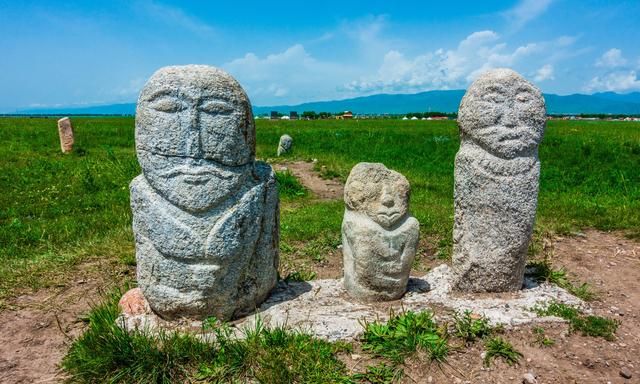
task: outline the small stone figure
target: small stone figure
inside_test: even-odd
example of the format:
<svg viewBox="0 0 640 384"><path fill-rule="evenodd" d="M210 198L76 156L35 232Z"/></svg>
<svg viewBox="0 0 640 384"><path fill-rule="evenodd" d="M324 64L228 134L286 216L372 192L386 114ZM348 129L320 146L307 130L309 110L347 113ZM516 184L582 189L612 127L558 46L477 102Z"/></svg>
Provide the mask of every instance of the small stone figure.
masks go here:
<svg viewBox="0 0 640 384"><path fill-rule="evenodd" d="M527 251L534 225L537 202L540 167L538 156L538 146L542 139L546 123L545 103L541 92L517 73L508 69L496 69L484 73L470 86L461 102L458 115L461 144L455 160L454 189L453 267L455 279L454 286L459 290L473 292L495 292L512 291L522 289Z"/></svg>
<svg viewBox="0 0 640 384"><path fill-rule="evenodd" d="M225 72L214 67L189 65L162 68L152 76L141 91L136 112L136 151L143 173L132 181L130 188L136 249L138 283L151 308L163 318L189 317L202 318L213 316L225 320L253 311L266 297L277 281L279 226L278 196L274 173L269 165L255 160L255 126L248 97L235 79Z"/></svg>
<svg viewBox="0 0 640 384"><path fill-rule="evenodd" d="M350 296L362 301L385 301L399 299L406 291L410 270L416 253L419 236L419 222L408 213L410 187L406 178L398 172L388 169L381 163L359 163L351 171L346 183L344 196L346 207L342 227L342 235L344 262L344 285Z"/></svg>
<svg viewBox="0 0 640 384"><path fill-rule="evenodd" d="M74 134L72 125L69 117L65 117L57 120L60 141L62 153L69 153L73 150L74 138Z"/></svg>
<svg viewBox="0 0 640 384"><path fill-rule="evenodd" d="M293 139L289 135L285 134L280 137L278 148L277 151L277 156L280 156L289 152L291 148L293 143Z"/></svg>

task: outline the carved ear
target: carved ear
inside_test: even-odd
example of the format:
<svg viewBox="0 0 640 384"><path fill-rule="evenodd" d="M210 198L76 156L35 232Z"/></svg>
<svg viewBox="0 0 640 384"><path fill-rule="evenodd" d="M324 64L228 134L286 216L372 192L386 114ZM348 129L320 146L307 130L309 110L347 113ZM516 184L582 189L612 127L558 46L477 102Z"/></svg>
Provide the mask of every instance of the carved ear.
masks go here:
<svg viewBox="0 0 640 384"><path fill-rule="evenodd" d="M358 208L362 202L363 198L360 192L363 190L363 186L362 182L358 181L348 181L345 187L345 192L344 197L345 203L348 208L352 210L358 210ZM360 197L358 200L358 195Z"/></svg>
<svg viewBox="0 0 640 384"><path fill-rule="evenodd" d="M348 189L345 189L344 198L345 205L351 210L355 210L354 207L351 194Z"/></svg>

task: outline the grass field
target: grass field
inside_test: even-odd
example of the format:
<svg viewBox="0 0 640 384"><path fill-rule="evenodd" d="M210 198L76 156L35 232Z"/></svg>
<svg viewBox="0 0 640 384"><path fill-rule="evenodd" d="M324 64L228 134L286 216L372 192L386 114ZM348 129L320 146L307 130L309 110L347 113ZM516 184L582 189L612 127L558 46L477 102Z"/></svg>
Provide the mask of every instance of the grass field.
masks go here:
<svg viewBox="0 0 640 384"><path fill-rule="evenodd" d="M50 284L76 263L89 257L113 257L130 264L135 263L127 183L140 172L134 153L133 118L73 118L76 135L76 153L67 156L60 153L55 119L1 118L0 126L0 302L25 289ZM452 193L454 157L459 144L455 121L354 120L350 121L257 121L257 156L263 159L275 159L278 136L288 132L294 139L294 151L288 158L317 159L325 174L345 179L351 167L361 161L380 162L406 175L412 186L411 210L421 223L421 235L433 242L443 256L449 254L453 211ZM629 236L640 237L640 124L632 122L550 121L540 151L542 164L537 233L577 231L586 226L606 230L624 230ZM343 202L316 202L310 196L283 197L281 219L281 247L284 257L312 243L317 254L325 247L338 245Z"/></svg>
<svg viewBox="0 0 640 384"><path fill-rule="evenodd" d="M436 324L430 312L404 313L385 323L366 323L361 343L328 343L310 335L280 328L248 330L246 339L231 339L224 325L214 329L218 336L214 344L206 344L189 335L165 334L153 337L142 333L125 331L115 325L121 291L115 291L87 315L88 330L73 343L62 363L70 382L138 382L143 383L196 382L292 382L390 383L402 380L405 358L424 359L430 364L446 362L449 352L473 343L484 343L487 365L496 357L511 365L523 356L496 330L489 328L486 319L458 313L451 324ZM27 290L71 280L74 265L93 258L105 258L124 265L135 264L128 184L140 171L134 154L133 118L73 118L77 138L74 154L60 154L55 119L3 118L0 123L0 309L12 297ZM352 166L361 161L382 162L406 175L412 186L411 210L421 223L421 236L444 258L451 252L453 161L459 144L455 122L382 120L350 121L258 121L257 129L257 157L273 162L316 159L321 174L345 180ZM640 123L551 121L540 151L542 166L536 238L593 227L604 230L620 230L632 237L640 238ZM340 243L340 227L344 207L342 201L317 201L308 193L301 193L299 184L289 173L278 174L281 185L281 257L283 264L302 263L303 269L289 271L291 280L313 278L315 264ZM612 338L618 323L610 319L583 315L570 307L558 309L571 321L571 329L593 336ZM275 159L277 141L284 132L294 137L294 151L284 159ZM368 355L369 363L350 371L343 361L353 352ZM543 263L547 272L541 279L564 281L565 274Z"/></svg>

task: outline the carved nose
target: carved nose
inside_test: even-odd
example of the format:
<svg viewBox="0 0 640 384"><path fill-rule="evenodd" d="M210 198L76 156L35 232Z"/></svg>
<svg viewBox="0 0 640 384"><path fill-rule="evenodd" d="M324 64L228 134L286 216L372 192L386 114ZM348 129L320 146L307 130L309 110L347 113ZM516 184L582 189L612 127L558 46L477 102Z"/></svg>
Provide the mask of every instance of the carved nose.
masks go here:
<svg viewBox="0 0 640 384"><path fill-rule="evenodd" d="M189 156L199 157L202 155L201 150L201 142L198 111L197 108L191 108L187 111L188 131L186 141L186 155Z"/></svg>
<svg viewBox="0 0 640 384"><path fill-rule="evenodd" d="M383 191L382 200L382 204L387 207L391 207L394 205L394 201L393 197L389 192L387 188L386 187Z"/></svg>
<svg viewBox="0 0 640 384"><path fill-rule="evenodd" d="M511 111L501 114L501 124L506 127L512 128L516 126L517 120L517 115L516 117L515 111L511 110Z"/></svg>

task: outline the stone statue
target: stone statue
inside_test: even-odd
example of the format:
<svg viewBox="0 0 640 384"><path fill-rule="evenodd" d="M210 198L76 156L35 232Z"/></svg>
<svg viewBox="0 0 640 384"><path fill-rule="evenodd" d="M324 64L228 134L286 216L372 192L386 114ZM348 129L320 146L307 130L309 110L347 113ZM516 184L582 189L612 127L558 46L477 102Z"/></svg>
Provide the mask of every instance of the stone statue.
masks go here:
<svg viewBox="0 0 640 384"><path fill-rule="evenodd" d="M289 135L285 134L280 137L279 144L277 150L277 156L288 153L291 149L293 143L293 139Z"/></svg>
<svg viewBox="0 0 640 384"><path fill-rule="evenodd" d="M70 117L64 117L57 121L58 126L58 130L62 153L68 153L72 152L74 143L74 134L73 127L69 118Z"/></svg>
<svg viewBox="0 0 640 384"><path fill-rule="evenodd" d="M136 250L138 283L151 308L165 319L180 317L204 318L211 316L226 320L252 311L264 300L277 281L279 226L279 202L274 173L269 165L255 160L255 128L249 99L237 81L222 70L207 66L188 65L163 68L154 73L142 90L137 103L135 137L137 156L143 172L133 180L130 187Z"/></svg>
<svg viewBox="0 0 640 384"><path fill-rule="evenodd" d="M474 292L497 292L518 290L522 287L528 246L532 233L536 213L540 166L538 155L538 146L542 139L546 123L545 103L541 92L517 73L508 69L495 69L482 74L468 89L461 102L458 115L461 144L455 160L454 187L453 269L455 278L454 286L459 290Z"/></svg>
<svg viewBox="0 0 640 384"><path fill-rule="evenodd" d="M359 163L351 171L346 183L344 197L346 206L342 226L342 236L344 263L344 285L350 296L362 301L377 301L394 300L400 298L406 291L410 270L416 253L419 236L419 222L408 213L410 187L406 178L398 172L388 169L381 163Z"/></svg>

